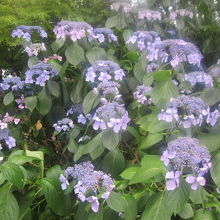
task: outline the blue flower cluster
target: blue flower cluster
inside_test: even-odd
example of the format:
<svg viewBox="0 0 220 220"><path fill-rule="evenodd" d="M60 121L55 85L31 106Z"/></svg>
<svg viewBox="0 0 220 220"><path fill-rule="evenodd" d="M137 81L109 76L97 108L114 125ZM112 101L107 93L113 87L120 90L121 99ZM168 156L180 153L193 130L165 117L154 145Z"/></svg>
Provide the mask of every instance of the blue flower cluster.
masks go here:
<svg viewBox="0 0 220 220"><path fill-rule="evenodd" d="M44 62L40 62L34 65L28 70L25 73L26 78L25 79L25 83L29 83L31 84L36 83L38 85L43 86L41 87L45 86L46 81L47 81L58 74L58 73L55 69L54 70L50 64L42 63Z"/></svg>
<svg viewBox="0 0 220 220"><path fill-rule="evenodd" d="M161 159L170 171L166 175L167 181L166 186L167 190L173 190L179 187L179 177L182 175L187 175L186 182L190 184L192 189L195 190L197 189L199 185L204 186L206 181L203 176L207 173L211 166L211 157L208 151L205 147L201 145L197 139L189 137L180 137L175 140L171 141L161 157Z"/></svg>
<svg viewBox="0 0 220 220"><path fill-rule="evenodd" d="M106 37L108 38L108 42L110 43L113 42L117 42L117 36L115 35L114 34L112 30L108 28L97 28L93 30L90 34L88 39L90 40L88 41L94 41L92 40L96 39L100 42L98 43L103 43L105 41Z"/></svg>
<svg viewBox="0 0 220 220"><path fill-rule="evenodd" d="M95 170L93 165L89 160L88 162L84 162L80 164L76 164L72 167L68 167L64 172L64 174L61 174L59 179L60 179L62 189L64 190L68 187L69 183L69 181L74 180L78 181L77 182L74 187L74 191L78 198L83 202L87 201L91 204L91 208L94 212L98 212L99 208L99 200L98 198L106 199L108 198L110 193L114 188L115 187L114 182L110 176L110 175L104 173L104 172Z"/></svg>
<svg viewBox="0 0 220 220"><path fill-rule="evenodd" d="M11 90L15 91L23 88L25 83L26 82L22 81L20 77L8 77L4 79L2 83L0 83L0 88L3 90Z"/></svg>
<svg viewBox="0 0 220 220"><path fill-rule="evenodd" d="M39 26L31 26L21 25L16 28L16 29L12 31L12 34L11 34L13 38L18 37L18 38L22 38L28 42L31 40L31 34L34 32L38 32L42 38L47 38L47 34L44 29L43 29Z"/></svg>

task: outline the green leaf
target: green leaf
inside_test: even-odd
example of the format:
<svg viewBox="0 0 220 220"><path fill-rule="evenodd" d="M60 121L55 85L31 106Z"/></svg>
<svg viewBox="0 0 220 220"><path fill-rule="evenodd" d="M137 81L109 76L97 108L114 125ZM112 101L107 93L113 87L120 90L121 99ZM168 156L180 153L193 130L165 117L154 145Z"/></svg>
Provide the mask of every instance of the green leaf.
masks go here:
<svg viewBox="0 0 220 220"><path fill-rule="evenodd" d="M149 114L141 118L137 123L138 124L140 124L140 128L153 134L156 133L160 132L168 128L169 126L169 124L163 121L159 121L158 118L158 113L152 113L150 114Z"/></svg>
<svg viewBox="0 0 220 220"><path fill-rule="evenodd" d="M146 149L154 145L159 142L163 139L163 134L155 133L157 134L148 134L147 137L142 138L142 139L139 146L140 149Z"/></svg>
<svg viewBox="0 0 220 220"><path fill-rule="evenodd" d="M191 188L190 193L190 197L191 201L195 204L201 204L206 201L208 201L208 198L209 194L205 191L203 187L200 186L196 189L198 190L192 190Z"/></svg>
<svg viewBox="0 0 220 220"><path fill-rule="evenodd" d="M199 139L200 143L207 147L207 149L211 152L212 152L216 150L220 147L220 137L219 133L205 133L201 132L200 134L199 132L197 139Z"/></svg>
<svg viewBox="0 0 220 220"><path fill-rule="evenodd" d="M86 56L91 65L96 61L99 60L105 60L107 57L107 55L104 49L102 48L96 47L92 47L94 48L89 49L86 54Z"/></svg>
<svg viewBox="0 0 220 220"><path fill-rule="evenodd" d="M125 160L123 154L119 151L114 151L107 153L103 160L102 167L107 173L111 173L113 177L117 177L118 174L124 170L125 164Z"/></svg>
<svg viewBox="0 0 220 220"><path fill-rule="evenodd" d="M178 90L176 86L170 79L169 80L156 83L154 88L153 89L151 93L152 100L154 104L160 107L164 106L166 104L170 101L171 98L176 98L178 95Z"/></svg>
<svg viewBox="0 0 220 220"><path fill-rule="evenodd" d="M157 167L163 169L164 167L163 163L160 159L160 156L158 155L145 155L141 160L141 166L144 167Z"/></svg>
<svg viewBox="0 0 220 220"><path fill-rule="evenodd" d="M88 220L104 220L103 217L103 209L102 208L100 209L99 210L97 213L92 212L89 216Z"/></svg>
<svg viewBox="0 0 220 220"><path fill-rule="evenodd" d="M161 70L157 71L152 74L154 78L155 79L159 82L166 81L170 78L172 74L171 70Z"/></svg>
<svg viewBox="0 0 220 220"><path fill-rule="evenodd" d="M105 24L106 28L111 28L115 27L119 29L120 30L126 27L127 25L126 18L122 15L118 14L120 15L111 16L113 17L108 18Z"/></svg>
<svg viewBox="0 0 220 220"><path fill-rule="evenodd" d="M146 69L147 63L146 65L147 59L146 61L146 56L143 55L145 54L142 54L139 59L137 63L135 64L134 69L134 75L137 80L141 83L143 82L143 78L146 73Z"/></svg>
<svg viewBox="0 0 220 220"><path fill-rule="evenodd" d="M13 155L9 157L8 161L12 163L14 163L18 165L22 165L28 162L30 163L34 160L38 160L38 158L26 156L27 155Z"/></svg>
<svg viewBox="0 0 220 220"><path fill-rule="evenodd" d="M29 58L28 61L28 67L30 68L34 65L38 63L40 60L37 58L39 57L33 56Z"/></svg>
<svg viewBox="0 0 220 220"><path fill-rule="evenodd" d="M213 211L214 210L208 210L200 209L195 212L195 216L194 216L193 220L217 220L218 218Z"/></svg>
<svg viewBox="0 0 220 220"><path fill-rule="evenodd" d="M50 93L52 95L58 98L60 94L60 87L58 83L52 80L48 80L50 81L47 81L47 86L48 90Z"/></svg>
<svg viewBox="0 0 220 220"><path fill-rule="evenodd" d="M70 195L66 195L66 197L61 189L60 183L58 178L44 178L39 180L39 184L41 185L42 189L42 191L46 199L48 206L57 214L62 216L67 214L71 212L72 207L71 206Z"/></svg>
<svg viewBox="0 0 220 220"><path fill-rule="evenodd" d="M52 49L55 54L64 44L65 42L65 40L61 38L57 39L55 39L57 40L53 42L51 46Z"/></svg>
<svg viewBox="0 0 220 220"><path fill-rule="evenodd" d="M184 181L186 180L182 180L179 187L172 191L167 191L165 194L165 201L167 201L168 209L175 214L179 212L188 201L189 200L190 190L189 185Z"/></svg>
<svg viewBox="0 0 220 220"><path fill-rule="evenodd" d="M42 115L46 115L50 110L52 105L52 101L51 97L47 92L45 86L37 96L38 99L37 108Z"/></svg>
<svg viewBox="0 0 220 220"><path fill-rule="evenodd" d="M109 196L107 200L107 205L113 210L117 212L123 212L125 210L126 206L126 204L124 200L120 194L113 191L112 191Z"/></svg>
<svg viewBox="0 0 220 220"><path fill-rule="evenodd" d="M83 101L83 110L85 114L87 114L99 104L100 98L99 99L98 94L94 93L94 92L92 89L85 97Z"/></svg>
<svg viewBox="0 0 220 220"><path fill-rule="evenodd" d="M139 169L138 170L137 172L133 177L129 183L130 185L132 184L145 182L147 180L153 177L155 177L162 173L163 173L163 167L162 169L159 165L158 167L153 165L149 166L151 167L143 167Z"/></svg>
<svg viewBox="0 0 220 220"><path fill-rule="evenodd" d="M8 105L12 103L14 100L14 96L12 92L7 93L4 97L3 100L4 105Z"/></svg>
<svg viewBox="0 0 220 220"><path fill-rule="evenodd" d="M219 188L220 186L220 174L219 176L220 172L220 153L219 153L217 154L216 154L212 160L211 175L215 183Z"/></svg>
<svg viewBox="0 0 220 220"><path fill-rule="evenodd" d="M10 186L8 185L6 185L0 188L0 219L3 220L18 220L19 214L19 208L18 203L14 196L13 195L10 191Z"/></svg>
<svg viewBox="0 0 220 220"><path fill-rule="evenodd" d="M163 192L160 192L156 193L147 200L147 205L146 203L145 209L142 215L141 220L170 220L171 218L171 214L167 208L166 204L167 202L168 201L164 200L164 194Z"/></svg>
<svg viewBox="0 0 220 220"><path fill-rule="evenodd" d="M90 155L92 159L93 160L94 160L101 156L105 149L104 148L102 144L100 145L98 146L100 147L96 147L91 153L90 151Z"/></svg>
<svg viewBox="0 0 220 220"><path fill-rule="evenodd" d="M29 96L31 97L26 97L25 100L25 106L32 112L35 108L37 105L37 97L35 96Z"/></svg>
<svg viewBox="0 0 220 220"><path fill-rule="evenodd" d="M123 178L126 179L131 180L138 170L139 169L141 168L139 167L130 167L126 169L119 175Z"/></svg>
<svg viewBox="0 0 220 220"><path fill-rule="evenodd" d="M54 166L49 168L46 172L46 176L50 178L59 178L59 177L62 172L60 165L54 165Z"/></svg>
<svg viewBox="0 0 220 220"><path fill-rule="evenodd" d="M65 55L67 59L72 65L76 66L85 59L84 56L84 50L76 43L72 43L70 46L69 45L65 51Z"/></svg>
<svg viewBox="0 0 220 220"><path fill-rule="evenodd" d="M102 142L104 147L108 149L110 151L114 151L118 145L120 141L120 135L115 133L112 129L108 129L104 131L101 139Z"/></svg>
<svg viewBox="0 0 220 220"><path fill-rule="evenodd" d="M82 101L83 97L82 99L82 94L84 83L84 78L83 74L81 74L77 82L76 86L74 85L72 90L70 94L70 98L72 102L76 104Z"/></svg>
<svg viewBox="0 0 220 220"><path fill-rule="evenodd" d="M125 195L127 194L123 195L123 199L125 200L125 204L124 219L127 220L136 220L137 218L136 219L137 215L137 201L130 195Z"/></svg>
<svg viewBox="0 0 220 220"><path fill-rule="evenodd" d="M24 177L22 169L19 166L19 165L9 162L5 162L0 166L0 170L5 179L6 179L11 183L17 187L19 188L23 188L23 181Z"/></svg>
<svg viewBox="0 0 220 220"><path fill-rule="evenodd" d="M205 102L206 103L210 106L214 105L215 104L220 101L220 88L205 88L203 93L202 93L201 97Z"/></svg>
<svg viewBox="0 0 220 220"><path fill-rule="evenodd" d="M190 204L188 203L186 203L183 207L178 213L179 216L184 219L192 218L194 215L193 209L192 208Z"/></svg>

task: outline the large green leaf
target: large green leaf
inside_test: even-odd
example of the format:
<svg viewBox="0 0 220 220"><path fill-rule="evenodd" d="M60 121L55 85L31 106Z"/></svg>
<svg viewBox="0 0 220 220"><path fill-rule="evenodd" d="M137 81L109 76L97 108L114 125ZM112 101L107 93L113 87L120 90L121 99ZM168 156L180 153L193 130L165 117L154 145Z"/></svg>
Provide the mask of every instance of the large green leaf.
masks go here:
<svg viewBox="0 0 220 220"><path fill-rule="evenodd" d="M113 191L110 194L108 200L107 198L107 203L109 207L113 210L118 212L122 212L125 211L126 205L125 201L124 200L120 194Z"/></svg>
<svg viewBox="0 0 220 220"><path fill-rule="evenodd" d="M113 16L107 19L106 24L105 22L105 26L108 28L112 28L115 27L119 29L120 30L126 27L127 26L126 22L127 23L126 19L123 15L119 14L114 16Z"/></svg>
<svg viewBox="0 0 220 220"><path fill-rule="evenodd" d="M14 100L14 96L12 92L9 92L4 96L3 101L4 105L8 105L12 103Z"/></svg>
<svg viewBox="0 0 220 220"><path fill-rule="evenodd" d="M164 194L163 192L159 192L157 193L156 193L147 200L147 203L144 211L142 215L141 220L170 220L171 218L171 214L169 210L167 208L166 203L169 201L164 200Z"/></svg>
<svg viewBox="0 0 220 220"><path fill-rule="evenodd" d="M182 209L184 205L188 202L190 193L190 188L188 184L183 180L182 180L179 187L172 191L167 191L165 194L165 199L167 202L168 209L170 209L170 212L177 213Z"/></svg>
<svg viewBox="0 0 220 220"><path fill-rule="evenodd" d="M32 96L25 98L25 106L32 112L35 108L37 105L37 97L35 96Z"/></svg>
<svg viewBox="0 0 220 220"><path fill-rule="evenodd" d="M147 64L146 66L147 59L146 61L146 56L143 55L145 54L142 54L139 59L137 63L135 64L134 69L134 75L137 80L141 83L142 83L144 75L146 74L146 68Z"/></svg>
<svg viewBox="0 0 220 220"><path fill-rule="evenodd" d="M58 83L52 80L48 80L50 81L47 81L47 86L48 90L50 93L52 95L56 97L59 97L60 93L60 87Z"/></svg>
<svg viewBox="0 0 220 220"><path fill-rule="evenodd" d="M102 48L96 47L92 47L94 48L89 49L86 54L86 56L91 65L96 61L99 60L105 60L107 57L107 55L104 49Z"/></svg>
<svg viewBox="0 0 220 220"><path fill-rule="evenodd" d="M155 133L157 134L148 134L146 137L142 138L142 139L139 146L141 150L142 149L146 149L161 141L163 138L163 134Z"/></svg>
<svg viewBox="0 0 220 220"><path fill-rule="evenodd" d="M203 94L202 92L201 98L210 106L214 105L215 104L220 101L220 88L205 88Z"/></svg>
<svg viewBox="0 0 220 220"><path fill-rule="evenodd" d="M48 206L57 214L62 216L67 214L70 213L73 207L70 206L72 206L70 198L70 195L64 195L63 191L61 189L60 183L58 178L44 178L38 181L41 187L43 193L46 199Z"/></svg>
<svg viewBox="0 0 220 220"><path fill-rule="evenodd" d="M45 86L38 95L37 98L38 96L38 101L37 108L41 114L46 115L50 110L52 105L52 101L51 97L46 90Z"/></svg>
<svg viewBox="0 0 220 220"><path fill-rule="evenodd" d="M218 153L212 160L211 175L215 183L219 188L220 186L220 153Z"/></svg>
<svg viewBox="0 0 220 220"><path fill-rule="evenodd" d="M154 104L160 107L164 106L165 104L169 102L171 98L176 98L178 95L178 90L176 86L172 81L170 78L169 80L156 83L154 88L153 89L151 93L152 100Z"/></svg>
<svg viewBox="0 0 220 220"><path fill-rule="evenodd" d="M102 137L101 141L102 141L104 147L105 147L110 151L111 151L115 150L118 145L120 141L120 135L116 133L111 129L108 129L104 131Z"/></svg>
<svg viewBox="0 0 220 220"><path fill-rule="evenodd" d="M6 179L11 183L17 187L19 188L23 188L24 183L23 182L24 177L23 172L19 165L18 165L14 163L9 162L5 162L0 166L0 170L5 179Z"/></svg>
<svg viewBox="0 0 220 220"><path fill-rule="evenodd" d="M85 97L83 101L83 110L85 114L87 114L93 109L97 106L100 100L101 99L97 96L99 95L93 92L95 91L91 90Z"/></svg>
<svg viewBox="0 0 220 220"><path fill-rule="evenodd" d="M194 213L192 208L190 204L188 203L186 203L178 213L178 214L181 218L186 219L190 218L194 216Z"/></svg>
<svg viewBox="0 0 220 220"><path fill-rule="evenodd" d="M100 209L99 207L99 211L96 213L92 212L89 216L88 220L104 220L103 217L103 209L102 208Z"/></svg>
<svg viewBox="0 0 220 220"><path fill-rule="evenodd" d="M125 204L124 217L125 220L136 220L137 214L137 202L134 197L133 197L130 195L125 194L124 196L123 194L123 199L125 200Z"/></svg>
<svg viewBox="0 0 220 220"><path fill-rule="evenodd" d="M136 167L138 166L134 167L130 167L124 170L120 175L122 178L126 179L131 180L136 173L137 173L138 169L140 169L140 167Z"/></svg>
<svg viewBox="0 0 220 220"><path fill-rule="evenodd" d="M195 212L195 216L194 216L193 220L217 220L218 218L214 212L215 211L211 210L200 209Z"/></svg>
<svg viewBox="0 0 220 220"><path fill-rule="evenodd" d="M84 52L83 48L82 48L76 43L71 43L73 44L69 45L65 51L65 55L67 59L72 65L76 66L85 59L84 56Z"/></svg>
<svg viewBox="0 0 220 220"><path fill-rule="evenodd" d="M0 188L0 219L3 220L18 220L19 214L19 207L17 201L13 195L10 190L10 186L8 185L6 185Z"/></svg>
<svg viewBox="0 0 220 220"><path fill-rule="evenodd" d="M113 151L106 154L106 155L103 160L102 166L104 170L108 173L111 173L113 177L115 177L121 172L122 172L125 166L125 160L123 154L119 151Z"/></svg>
<svg viewBox="0 0 220 220"><path fill-rule="evenodd" d="M72 102L74 103L78 103L82 101L83 97L82 95L84 83L84 79L83 74L81 74L78 80L76 85L73 86L70 96Z"/></svg>

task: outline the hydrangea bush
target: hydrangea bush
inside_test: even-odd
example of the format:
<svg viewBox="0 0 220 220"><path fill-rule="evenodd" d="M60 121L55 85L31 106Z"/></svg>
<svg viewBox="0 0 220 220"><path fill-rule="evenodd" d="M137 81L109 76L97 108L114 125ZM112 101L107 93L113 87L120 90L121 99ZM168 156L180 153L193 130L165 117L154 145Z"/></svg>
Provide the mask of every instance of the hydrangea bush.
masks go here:
<svg viewBox="0 0 220 220"><path fill-rule="evenodd" d="M203 60L203 54L195 43L181 37L183 32L178 26L179 21L191 23L197 16L196 11L176 7L168 10L160 10L152 4L148 5L133 4L129 1L118 1L109 5L114 15L106 21L106 27L94 27L82 21L60 21L54 26L55 41L50 42L45 31L39 26L31 26L21 25L12 31L12 37L22 38L24 51L28 60L21 74L12 73L4 76L0 83L1 103L0 110L0 220L41 219L107 220L118 219L132 220L211 219L220 219L220 135L220 93L219 86L220 68L219 63L207 67ZM169 8L165 3L163 8Z"/></svg>

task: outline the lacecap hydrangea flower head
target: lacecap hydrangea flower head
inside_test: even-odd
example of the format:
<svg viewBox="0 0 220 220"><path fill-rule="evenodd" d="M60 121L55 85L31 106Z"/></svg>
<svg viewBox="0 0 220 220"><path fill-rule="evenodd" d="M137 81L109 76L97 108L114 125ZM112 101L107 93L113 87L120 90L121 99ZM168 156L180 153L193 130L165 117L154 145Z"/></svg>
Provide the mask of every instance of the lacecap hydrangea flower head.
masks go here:
<svg viewBox="0 0 220 220"><path fill-rule="evenodd" d="M98 60L100 61L96 61L90 68L89 67L86 73L86 81L89 82L95 83L97 82L112 81L121 81L125 75L124 71L122 70L118 64L112 61Z"/></svg>
<svg viewBox="0 0 220 220"><path fill-rule="evenodd" d="M167 180L166 185L167 190L173 190L179 187L179 179L181 175L186 176L186 182L190 184L192 189L195 190L197 189L199 185L204 186L206 182L204 176L209 170L211 166L211 157L207 149L202 145L201 145L197 139L189 137L180 137L175 140L171 141L161 157L161 161L162 160L169 171L167 172L166 177Z"/></svg>
<svg viewBox="0 0 220 220"><path fill-rule="evenodd" d="M88 162L84 162L79 164L76 164L72 167L68 167L64 172L64 174L61 174L59 179L60 179L62 189L65 190L68 186L70 181L75 180L76 182L75 186L74 187L74 192L77 196L79 200L83 202L87 201L91 204L91 208L93 212L98 212L99 208L99 200L102 199L106 199L108 198L110 193L115 187L114 182L110 175L107 174L101 171L99 171L95 170L93 165L89 160Z"/></svg>
<svg viewBox="0 0 220 220"><path fill-rule="evenodd" d="M18 37L18 38L22 38L26 41L28 42L31 41L31 36L34 32L38 32L41 37L43 38L47 38L47 34L44 29L39 26L31 26L22 25L18 26L15 30L13 30L11 35L13 38Z"/></svg>
<svg viewBox="0 0 220 220"><path fill-rule="evenodd" d="M20 77L8 77L2 80L4 81L1 83L0 84L0 88L5 91L10 90L15 91L19 90L23 88L25 83L26 82L22 81Z"/></svg>

